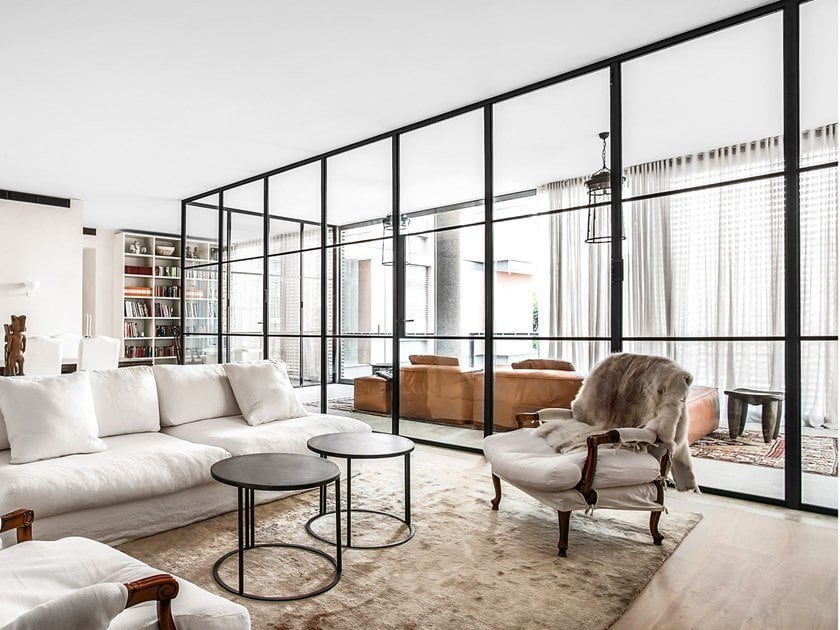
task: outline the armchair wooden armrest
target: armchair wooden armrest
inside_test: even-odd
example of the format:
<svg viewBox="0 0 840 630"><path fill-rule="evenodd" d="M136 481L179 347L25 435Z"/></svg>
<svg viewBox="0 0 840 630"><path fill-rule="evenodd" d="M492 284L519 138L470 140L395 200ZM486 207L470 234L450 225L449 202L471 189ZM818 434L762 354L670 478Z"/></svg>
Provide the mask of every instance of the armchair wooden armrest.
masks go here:
<svg viewBox="0 0 840 630"><path fill-rule="evenodd" d="M529 427L536 427L540 426L539 414L535 412L531 413L519 413L515 414L515 419L518 429Z"/></svg>
<svg viewBox="0 0 840 630"><path fill-rule="evenodd" d="M17 530L16 534L18 543L29 541L32 539L32 524L34 520L34 511L27 508L22 508L0 516L0 533L12 530Z"/></svg>
<svg viewBox="0 0 840 630"><path fill-rule="evenodd" d="M159 574L124 584L128 591L126 608L149 601L157 601L157 609L158 623L161 630L176 630L171 612L171 600L175 598L179 591L179 584L173 576L166 574Z"/></svg>

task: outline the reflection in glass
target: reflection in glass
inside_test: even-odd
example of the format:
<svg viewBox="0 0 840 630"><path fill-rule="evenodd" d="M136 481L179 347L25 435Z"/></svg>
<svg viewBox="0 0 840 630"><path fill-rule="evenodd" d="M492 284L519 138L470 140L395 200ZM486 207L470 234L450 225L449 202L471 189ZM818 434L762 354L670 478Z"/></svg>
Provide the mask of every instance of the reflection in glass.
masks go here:
<svg viewBox="0 0 840 630"><path fill-rule="evenodd" d="M838 508L837 479L838 408L837 394L838 388L838 343L834 341L803 341L801 354L802 366L802 425L801 432L802 490L802 501L806 504L834 508Z"/></svg>

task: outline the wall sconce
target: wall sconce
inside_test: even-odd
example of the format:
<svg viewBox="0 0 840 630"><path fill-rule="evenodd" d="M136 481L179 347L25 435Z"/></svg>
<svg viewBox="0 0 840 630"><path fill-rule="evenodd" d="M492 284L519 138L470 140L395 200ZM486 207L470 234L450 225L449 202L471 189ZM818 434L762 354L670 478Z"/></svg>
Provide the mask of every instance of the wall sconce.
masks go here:
<svg viewBox="0 0 840 630"><path fill-rule="evenodd" d="M26 297L31 297L34 292L39 288L41 283L38 281L28 281L23 283L22 282Z"/></svg>

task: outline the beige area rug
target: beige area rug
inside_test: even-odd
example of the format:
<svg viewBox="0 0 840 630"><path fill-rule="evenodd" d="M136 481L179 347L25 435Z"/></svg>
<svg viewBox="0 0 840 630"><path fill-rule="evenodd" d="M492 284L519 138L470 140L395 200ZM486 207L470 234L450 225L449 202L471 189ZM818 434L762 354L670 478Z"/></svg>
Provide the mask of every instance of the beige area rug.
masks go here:
<svg viewBox="0 0 840 630"><path fill-rule="evenodd" d="M382 550L344 550L344 571L339 584L325 594L299 602L273 603L241 599L218 588L210 572L215 559L236 546L236 514L232 513L123 545L119 548L159 569L177 574L213 592L244 604L250 611L254 628L605 628L612 624L626 609L701 517L695 514L667 514L662 517L663 547L653 546L647 529L648 513L597 511L593 518L576 512L571 521L569 558L556 556L557 514L504 482L500 511L490 511L491 486L489 468L482 457L418 445L412 460L414 538L404 545ZM246 590L263 594L291 594L324 584L331 570L325 560L282 550L258 549L246 555ZM318 496L316 491L257 507L257 542L281 541L315 546L328 551L335 549L308 536L303 525L317 510ZM364 462L362 473L353 479L354 506L402 512L402 458ZM354 543L383 542L403 534L402 525L387 518L353 516ZM223 564L222 576L235 585L235 559ZM327 517L317 531L334 531L334 518Z"/></svg>

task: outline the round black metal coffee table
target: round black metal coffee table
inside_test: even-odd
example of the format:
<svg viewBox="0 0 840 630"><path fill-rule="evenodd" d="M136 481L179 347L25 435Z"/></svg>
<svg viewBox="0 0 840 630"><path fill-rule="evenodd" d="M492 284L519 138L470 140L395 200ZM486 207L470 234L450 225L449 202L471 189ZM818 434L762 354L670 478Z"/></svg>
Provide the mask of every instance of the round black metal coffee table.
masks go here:
<svg viewBox="0 0 840 630"><path fill-rule="evenodd" d="M327 484L334 482L336 503L340 502L340 470L335 464L324 459L308 455L277 453L265 453L232 457L215 463L211 468L211 476L219 482L236 487L238 494L238 548L220 557L213 566L213 577L220 586L231 593L252 599L268 601L292 601L314 596L327 591L338 583L342 569L341 544L336 544L335 558L318 549L302 545L279 543L255 543L254 490L281 491L301 490L320 487L322 502L325 498ZM288 596L266 596L250 594L245 591L244 576L244 563L246 552L252 548L281 547L319 556L327 560L332 567L334 574L329 583L310 592ZM223 581L219 575L219 568L228 558L238 555L238 588L234 588ZM340 514L336 514L336 540L341 540L341 523Z"/></svg>
<svg viewBox="0 0 840 630"><path fill-rule="evenodd" d="M345 509L340 509L340 500L336 499L336 510L326 511L326 491L321 487L319 513L306 523L306 528L310 535L324 542L333 543L342 540L338 534L334 542L313 532L312 524L317 520L329 514L345 512L347 517L345 547L359 549L380 549L404 544L413 537L415 530L411 522L410 477L410 454L415 448L414 442L407 438L401 436L378 433L333 433L310 438L307 443L309 449L325 458L329 456L347 459L346 486L347 504ZM373 510L352 508L351 480L353 459L375 459L395 457L404 455L404 485L405 517L401 518L393 514ZM409 530L407 536L395 542L378 545L353 545L352 540L351 516L354 512L382 515L405 524Z"/></svg>

